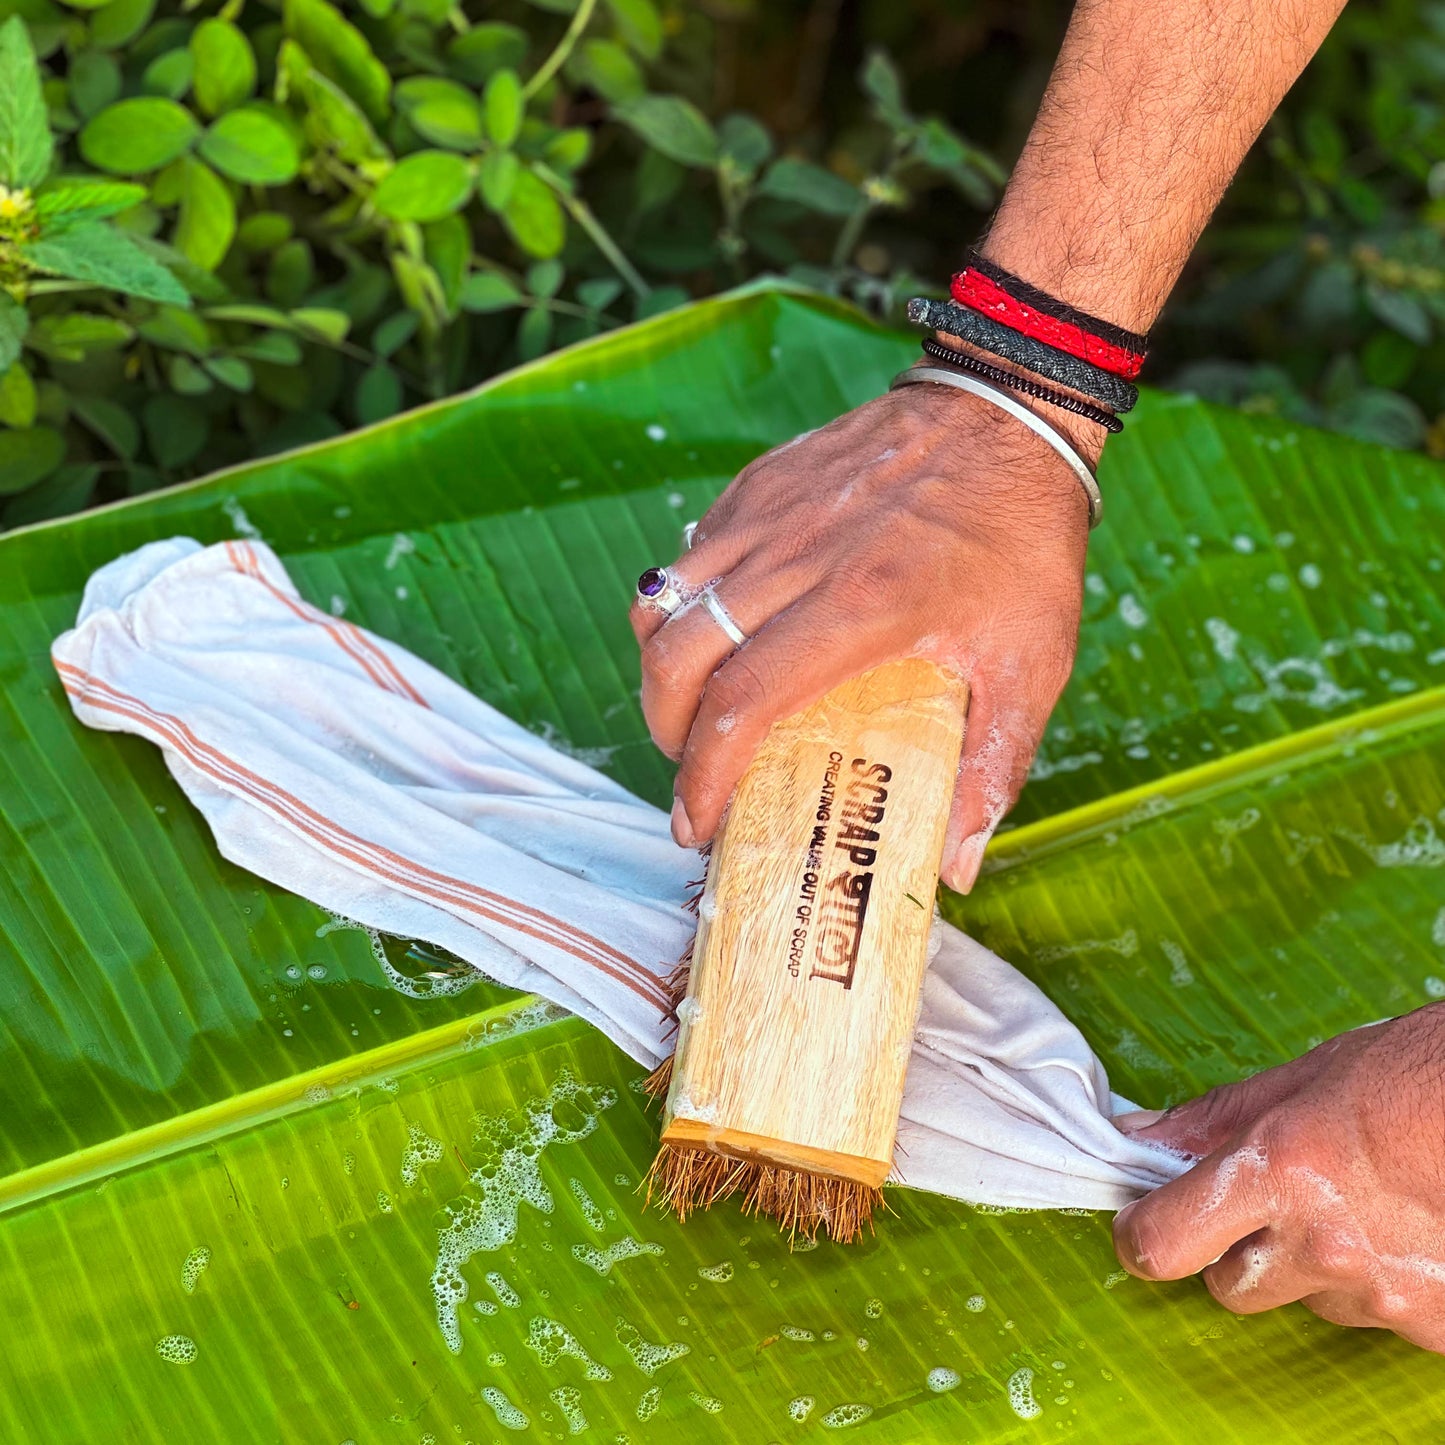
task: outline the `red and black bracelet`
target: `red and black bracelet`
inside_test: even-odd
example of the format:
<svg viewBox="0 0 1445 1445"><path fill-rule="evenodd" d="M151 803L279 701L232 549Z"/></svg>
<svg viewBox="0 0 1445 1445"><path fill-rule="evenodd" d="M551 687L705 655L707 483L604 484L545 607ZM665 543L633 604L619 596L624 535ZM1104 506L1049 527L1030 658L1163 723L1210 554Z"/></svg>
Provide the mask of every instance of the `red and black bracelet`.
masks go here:
<svg viewBox="0 0 1445 1445"><path fill-rule="evenodd" d="M958 338L1061 387L1080 393L1118 415L1128 412L1137 402L1139 392L1133 384L1085 359L1011 328L990 316L950 300L934 300L920 297L909 300L906 313L911 321L945 337Z"/></svg>
<svg viewBox="0 0 1445 1445"><path fill-rule="evenodd" d="M1006 326L1126 380L1137 378L1147 355L1147 337L1082 312L1040 290L975 252L966 268L952 278L950 289L955 301Z"/></svg>

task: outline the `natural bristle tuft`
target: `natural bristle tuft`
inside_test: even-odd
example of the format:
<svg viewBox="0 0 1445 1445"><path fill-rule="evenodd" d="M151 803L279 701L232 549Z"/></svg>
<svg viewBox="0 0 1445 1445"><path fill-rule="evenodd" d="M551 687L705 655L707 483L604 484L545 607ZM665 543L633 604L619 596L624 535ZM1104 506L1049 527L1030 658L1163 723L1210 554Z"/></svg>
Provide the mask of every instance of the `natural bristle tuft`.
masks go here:
<svg viewBox="0 0 1445 1445"><path fill-rule="evenodd" d="M772 1216L791 1237L799 1233L813 1241L821 1228L834 1242L849 1243L871 1228L874 1209L887 1208L880 1189L854 1181L730 1158L699 1148L663 1144L645 1180L646 1198L684 1219L693 1211L740 1193L744 1213Z"/></svg>

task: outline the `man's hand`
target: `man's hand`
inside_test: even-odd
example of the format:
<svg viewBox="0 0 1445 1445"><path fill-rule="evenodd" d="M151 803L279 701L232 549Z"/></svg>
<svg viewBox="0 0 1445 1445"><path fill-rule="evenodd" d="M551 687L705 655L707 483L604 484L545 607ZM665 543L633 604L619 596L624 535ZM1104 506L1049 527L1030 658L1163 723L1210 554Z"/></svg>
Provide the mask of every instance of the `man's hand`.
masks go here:
<svg viewBox="0 0 1445 1445"><path fill-rule="evenodd" d="M685 846L711 838L733 789L771 724L818 699L831 687L884 661L911 655L935 660L968 682L972 692L965 750L945 848L944 881L963 890L972 885L988 836L1015 799L1072 663L1081 608L1088 503L1077 480L1051 447L1015 419L975 398L941 386L914 385L889 394L765 456L744 470L701 521L693 547L672 569L691 592L716 579L715 592L750 641L736 650L707 611L694 603L669 620L644 602L633 607L632 621L643 647L643 706L654 740L679 766L674 832ZM1093 459L1103 432L1079 422L1098 437L1077 436L1077 445Z"/></svg>
<svg viewBox="0 0 1445 1445"><path fill-rule="evenodd" d="M1299 1059L1211 1093L1163 1114L1124 1116L1119 1126L1135 1137L1180 1149L1202 1160L1191 1171L1120 1212L1113 1230L1120 1262L1133 1274L1149 1280L1174 1280L1202 1271L1210 1294L1234 1313L1256 1313L1297 1300L1335 1324L1388 1329L1427 1349L1445 1354L1445 1005L1436 1004L1392 1021L1353 1031L1325 1043Z"/></svg>

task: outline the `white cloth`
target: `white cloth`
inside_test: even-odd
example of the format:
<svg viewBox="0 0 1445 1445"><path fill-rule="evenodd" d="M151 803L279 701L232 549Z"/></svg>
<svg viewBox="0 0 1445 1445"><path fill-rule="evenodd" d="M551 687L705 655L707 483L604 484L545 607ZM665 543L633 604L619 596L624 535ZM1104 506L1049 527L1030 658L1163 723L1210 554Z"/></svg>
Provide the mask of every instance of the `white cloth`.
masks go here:
<svg viewBox="0 0 1445 1445"><path fill-rule="evenodd" d="M148 545L101 568L87 585L76 626L54 642L53 657L78 718L95 728L132 732L158 743L175 778L206 818L225 857L365 927L440 944L503 984L537 993L589 1020L638 1061L653 1066L670 1051L663 1020L666 979L695 926L683 905L699 860L673 844L666 815L522 728L410 653L303 602L274 552L259 542L201 545L179 537ZM896 1172L902 1182L988 1206L1116 1208L1181 1172L1179 1158L1120 1134L1108 1120L1124 1103L1111 1096L1103 1067L1078 1032L1030 981L960 931L940 922L907 1082Z"/></svg>

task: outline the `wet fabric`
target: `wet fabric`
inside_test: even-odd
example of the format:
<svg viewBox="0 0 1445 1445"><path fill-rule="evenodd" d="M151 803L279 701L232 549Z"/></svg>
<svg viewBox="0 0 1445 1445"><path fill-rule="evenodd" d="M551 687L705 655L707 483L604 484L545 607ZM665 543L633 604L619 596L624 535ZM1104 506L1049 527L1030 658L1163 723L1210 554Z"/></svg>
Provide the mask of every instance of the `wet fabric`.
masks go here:
<svg viewBox="0 0 1445 1445"><path fill-rule="evenodd" d="M439 944L502 984L538 994L590 1021L637 1061L652 1067L670 1052L665 981L695 928L685 904L700 861L672 843L667 816L595 770L559 752L412 654L303 600L274 552L257 541L202 545L178 537L146 546L103 567L89 580L75 627L56 640L52 658L78 718L97 729L131 732L158 744L175 779L207 820L224 857L364 927ZM1018 970L940 919L910 1062L894 1173L900 1183L998 1207L1114 1209L1181 1172L1182 1160L1116 1131L1110 1115L1133 1106L1111 1095L1104 1068L1073 1024Z"/></svg>

